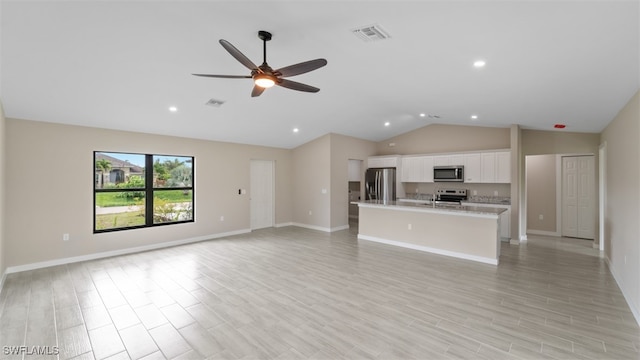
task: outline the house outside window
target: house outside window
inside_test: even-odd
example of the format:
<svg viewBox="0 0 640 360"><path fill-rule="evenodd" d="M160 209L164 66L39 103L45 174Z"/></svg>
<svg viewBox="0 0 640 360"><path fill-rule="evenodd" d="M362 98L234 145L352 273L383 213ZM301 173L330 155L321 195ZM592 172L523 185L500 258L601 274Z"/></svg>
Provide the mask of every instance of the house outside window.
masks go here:
<svg viewBox="0 0 640 360"><path fill-rule="evenodd" d="M194 222L194 158L190 156L183 156L106 152L95 151L94 156L94 233L180 223Z"/></svg>

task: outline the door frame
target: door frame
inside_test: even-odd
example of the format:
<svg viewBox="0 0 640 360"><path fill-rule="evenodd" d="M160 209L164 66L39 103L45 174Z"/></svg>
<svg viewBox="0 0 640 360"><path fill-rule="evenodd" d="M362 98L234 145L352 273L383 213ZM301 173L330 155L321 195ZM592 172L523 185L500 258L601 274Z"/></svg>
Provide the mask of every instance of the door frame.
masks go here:
<svg viewBox="0 0 640 360"><path fill-rule="evenodd" d="M606 239L605 236L606 213L607 191L607 180L606 176L607 172L607 143L606 141L599 145L598 162L598 178L599 182L598 187L598 193L599 205L598 203L599 217L598 242L600 251L603 253Z"/></svg>

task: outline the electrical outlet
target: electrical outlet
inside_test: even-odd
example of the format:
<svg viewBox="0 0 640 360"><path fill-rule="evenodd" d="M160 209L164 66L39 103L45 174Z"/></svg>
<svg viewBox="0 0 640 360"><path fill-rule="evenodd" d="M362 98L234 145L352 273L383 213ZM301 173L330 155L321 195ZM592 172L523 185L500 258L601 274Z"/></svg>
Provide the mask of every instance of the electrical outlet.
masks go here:
<svg viewBox="0 0 640 360"><path fill-rule="evenodd" d="M70 235L68 233L64 233L63 236L63 241L69 241L70 239Z"/></svg>
<svg viewBox="0 0 640 360"><path fill-rule="evenodd" d="M494 192L494 196L498 196L499 193L496 189Z"/></svg>
<svg viewBox="0 0 640 360"><path fill-rule="evenodd" d="M223 222L224 220L224 216L220 216L220 221Z"/></svg>
<svg viewBox="0 0 640 360"><path fill-rule="evenodd" d="M310 209L308 213L311 217L312 214L312 212Z"/></svg>
<svg viewBox="0 0 640 360"><path fill-rule="evenodd" d="M473 190L472 193L475 197L477 194L477 190Z"/></svg>
<svg viewBox="0 0 640 360"><path fill-rule="evenodd" d="M408 226L408 230L412 230L412 224L409 223Z"/></svg>
<svg viewBox="0 0 640 360"><path fill-rule="evenodd" d="M544 217L543 218L543 214L539 214L539 220L542 221Z"/></svg>

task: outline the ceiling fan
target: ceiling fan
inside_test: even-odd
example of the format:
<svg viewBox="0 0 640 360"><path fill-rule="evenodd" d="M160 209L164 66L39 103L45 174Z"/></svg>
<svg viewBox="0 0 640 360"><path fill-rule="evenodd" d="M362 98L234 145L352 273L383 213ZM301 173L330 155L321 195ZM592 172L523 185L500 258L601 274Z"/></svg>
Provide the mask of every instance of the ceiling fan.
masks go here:
<svg viewBox="0 0 640 360"><path fill-rule="evenodd" d="M219 40L220 44L237 60L251 71L251 75L224 75L202 74L192 74L196 76L219 78L251 78L255 81L251 96L256 97L261 95L265 89L276 85L294 90L314 93L319 91L319 88L293 81L284 78L302 74L315 70L326 65L327 61L321 58L299 63L274 70L267 64L266 57L266 43L271 40L273 34L262 30L258 32L258 36L263 42L263 62L260 66L256 66L253 62L229 42L223 39Z"/></svg>

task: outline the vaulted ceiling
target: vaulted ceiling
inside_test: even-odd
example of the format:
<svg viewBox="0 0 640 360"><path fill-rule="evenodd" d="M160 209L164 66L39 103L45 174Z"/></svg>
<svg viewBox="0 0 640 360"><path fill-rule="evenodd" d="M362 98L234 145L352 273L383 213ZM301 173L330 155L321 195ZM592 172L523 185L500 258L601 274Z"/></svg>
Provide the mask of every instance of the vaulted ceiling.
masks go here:
<svg viewBox="0 0 640 360"><path fill-rule="evenodd" d="M638 1L250 1L48 1L1 1L0 97L7 117L205 139L291 148L330 132L378 141L434 123L506 127L518 123L524 128L552 130L555 123L567 124L565 131L600 132L640 87L640 6ZM321 88L316 94L275 87L252 99L252 79L219 79L195 77L192 73L248 75L250 71L234 59L217 41L224 38L259 65L262 61L262 41L256 36L259 30L271 31L273 38L267 45L268 62L274 69L316 58L327 58L328 66L289 79ZM353 29L376 25L390 37L381 41L363 41L353 33ZM211 99L224 101L221 106L205 105ZM477 59L487 62L482 68L472 66Z"/></svg>

